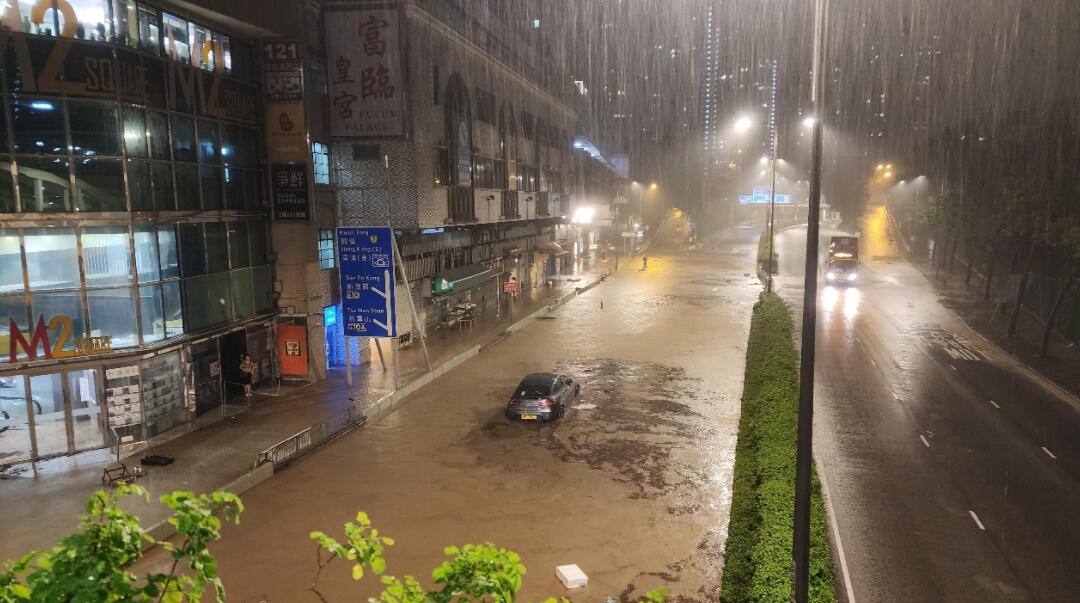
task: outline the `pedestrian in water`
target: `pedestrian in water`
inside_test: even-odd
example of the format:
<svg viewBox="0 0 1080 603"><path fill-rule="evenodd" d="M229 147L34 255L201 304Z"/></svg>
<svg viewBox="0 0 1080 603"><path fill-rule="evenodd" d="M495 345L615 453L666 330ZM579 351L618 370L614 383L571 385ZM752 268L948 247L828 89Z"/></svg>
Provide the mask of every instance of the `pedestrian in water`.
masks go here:
<svg viewBox="0 0 1080 603"><path fill-rule="evenodd" d="M647 270L648 264L648 257L644 255L642 257L643 262L642 269L642 271Z"/></svg>

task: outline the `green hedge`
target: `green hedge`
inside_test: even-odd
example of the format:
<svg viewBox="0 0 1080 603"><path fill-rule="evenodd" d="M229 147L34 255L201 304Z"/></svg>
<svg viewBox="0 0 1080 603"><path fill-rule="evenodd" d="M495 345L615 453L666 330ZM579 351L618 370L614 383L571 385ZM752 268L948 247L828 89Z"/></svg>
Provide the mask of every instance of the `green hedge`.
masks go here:
<svg viewBox="0 0 1080 603"><path fill-rule="evenodd" d="M778 603L790 600L798 392L798 359L793 340L793 325L788 306L775 294L763 293L754 308L747 350L745 380L734 470L733 500L725 555L721 599L725 603ZM810 600L823 603L836 601L820 486L815 470L813 476L813 494L811 510L811 553Z"/></svg>

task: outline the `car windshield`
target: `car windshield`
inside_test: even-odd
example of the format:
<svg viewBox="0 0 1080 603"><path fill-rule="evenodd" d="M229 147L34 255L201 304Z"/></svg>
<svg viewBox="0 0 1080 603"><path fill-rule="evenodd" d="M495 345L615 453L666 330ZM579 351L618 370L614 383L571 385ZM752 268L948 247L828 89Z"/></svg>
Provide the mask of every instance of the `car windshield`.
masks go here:
<svg viewBox="0 0 1080 603"><path fill-rule="evenodd" d="M829 269L834 272L845 272L854 271L857 266L857 262L855 260L845 259L840 260L835 260L831 262Z"/></svg>

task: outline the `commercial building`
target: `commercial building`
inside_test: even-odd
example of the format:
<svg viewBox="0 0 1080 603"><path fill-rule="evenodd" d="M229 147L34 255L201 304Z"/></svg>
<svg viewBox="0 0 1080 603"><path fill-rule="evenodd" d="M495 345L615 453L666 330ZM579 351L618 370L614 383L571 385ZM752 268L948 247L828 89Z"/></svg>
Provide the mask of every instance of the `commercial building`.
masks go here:
<svg viewBox="0 0 1080 603"><path fill-rule="evenodd" d="M414 335L404 293L412 293L424 330L440 327L447 308L465 300L490 311L499 300L501 283L513 279L524 289L541 283L571 258L555 230L574 209L574 192L593 157L573 148L577 116L566 96L574 90L557 71L559 47L544 35L558 20L535 3L489 2L468 10L457 0L385 2L167 2L127 0L0 0L0 357L0 465L149 440L235 400L248 380L258 386L280 378L319 380L344 359L333 228L394 223L409 283L399 287L399 331L406 342ZM353 362L368 360L366 341ZM597 193L598 203L608 203L616 194ZM241 370L245 355L253 360L254 370Z"/></svg>

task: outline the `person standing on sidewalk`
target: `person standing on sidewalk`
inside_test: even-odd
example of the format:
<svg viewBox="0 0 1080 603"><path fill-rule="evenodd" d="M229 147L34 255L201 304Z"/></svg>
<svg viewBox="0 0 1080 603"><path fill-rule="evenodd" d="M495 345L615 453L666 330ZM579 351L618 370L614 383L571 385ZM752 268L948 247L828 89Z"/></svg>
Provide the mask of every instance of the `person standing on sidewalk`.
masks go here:
<svg viewBox="0 0 1080 603"><path fill-rule="evenodd" d="M245 376L245 382L243 385L245 398L251 398L252 394L252 379L255 368L255 364L249 355L245 354L240 362L239 369Z"/></svg>
<svg viewBox="0 0 1080 603"><path fill-rule="evenodd" d="M647 255L643 255L642 258L643 263L642 266L642 271L643 271L647 270L648 266L648 259Z"/></svg>

